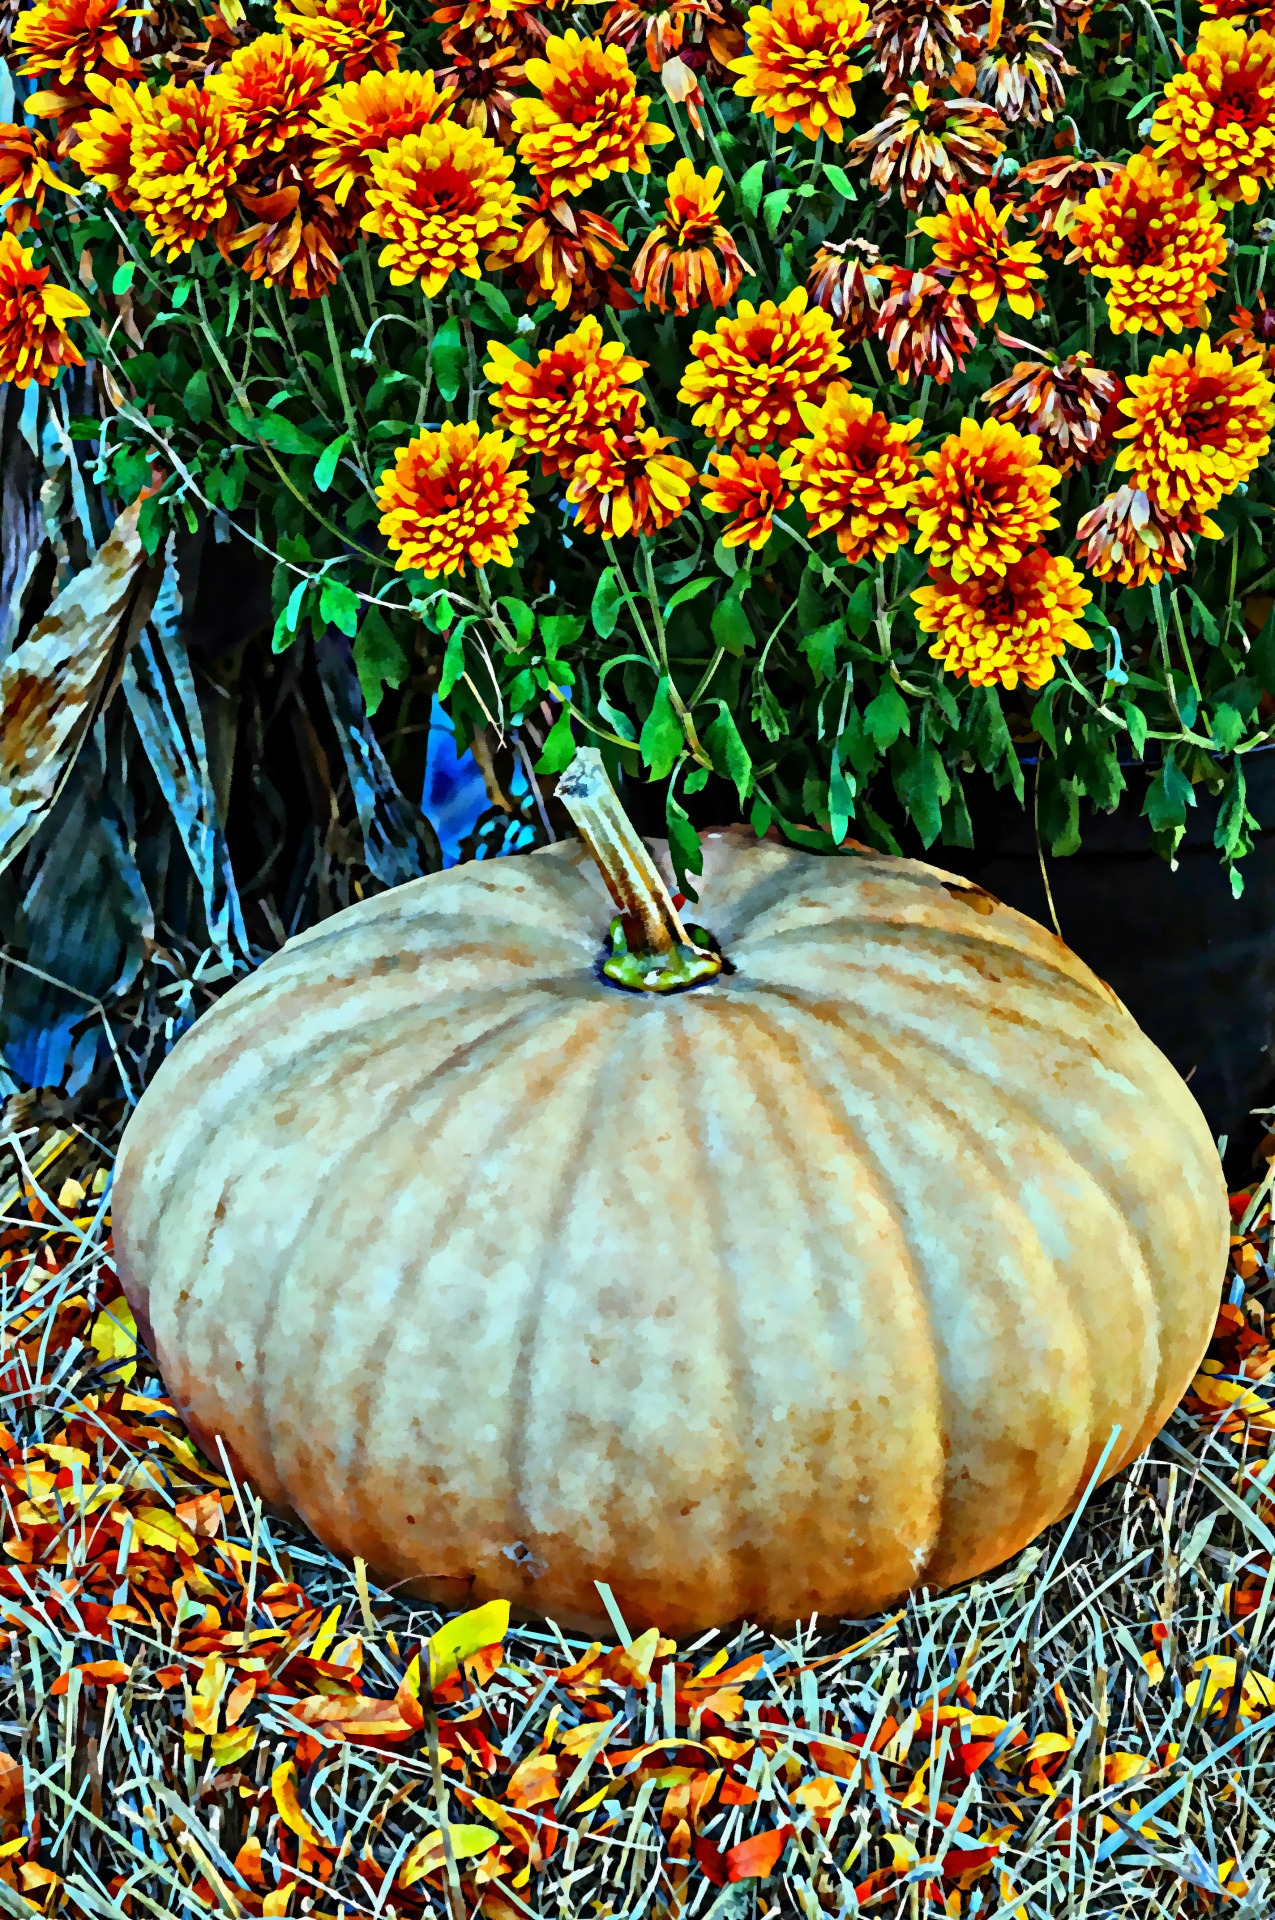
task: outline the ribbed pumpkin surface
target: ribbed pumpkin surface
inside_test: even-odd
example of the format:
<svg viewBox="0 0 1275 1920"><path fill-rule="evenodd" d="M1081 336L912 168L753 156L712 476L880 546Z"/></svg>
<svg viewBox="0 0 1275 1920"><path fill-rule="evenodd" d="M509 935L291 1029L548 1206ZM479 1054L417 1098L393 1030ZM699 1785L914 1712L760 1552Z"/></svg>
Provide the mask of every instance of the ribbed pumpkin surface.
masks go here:
<svg viewBox="0 0 1275 1920"><path fill-rule="evenodd" d="M1051 933L931 867L881 857L817 858L732 833L708 837L698 921L711 929L738 971L675 997L623 993L596 971L612 905L579 843L439 874L360 904L291 942L184 1036L130 1121L119 1162L114 1218L122 1278L176 1402L208 1444L217 1431L268 1501L293 1508L325 1542L447 1604L503 1596L576 1627L601 1616L594 1579L607 1580L634 1629L868 1611L917 1583L950 1584L994 1565L1071 1507L1117 1423L1112 1472L1145 1446L1191 1378L1213 1323L1227 1244L1227 1200L1217 1153L1189 1091L1115 998Z"/></svg>

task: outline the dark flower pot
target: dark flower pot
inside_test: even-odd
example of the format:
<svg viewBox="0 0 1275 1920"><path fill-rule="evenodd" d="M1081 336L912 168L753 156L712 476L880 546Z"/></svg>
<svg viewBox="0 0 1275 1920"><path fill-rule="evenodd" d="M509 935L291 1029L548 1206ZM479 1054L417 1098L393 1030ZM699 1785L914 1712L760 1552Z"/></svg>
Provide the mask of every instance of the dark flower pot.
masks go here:
<svg viewBox="0 0 1275 1920"><path fill-rule="evenodd" d="M1063 939L1118 993L1140 1024L1188 1081L1216 1137L1227 1135L1226 1170L1233 1179L1251 1179L1253 1151L1267 1130L1250 1112L1275 1096L1275 749L1264 748L1245 757L1248 808L1265 828L1242 864L1245 892L1236 901L1212 840L1219 803L1199 787L1174 870L1152 849L1140 811L1149 777L1139 766L1124 769L1129 789L1112 815L1082 807L1082 846L1075 855L1045 861ZM975 845L972 850L908 845L906 850L976 881L1000 899L1049 927L1051 920L1031 816L1007 789L998 793L987 781L965 782Z"/></svg>

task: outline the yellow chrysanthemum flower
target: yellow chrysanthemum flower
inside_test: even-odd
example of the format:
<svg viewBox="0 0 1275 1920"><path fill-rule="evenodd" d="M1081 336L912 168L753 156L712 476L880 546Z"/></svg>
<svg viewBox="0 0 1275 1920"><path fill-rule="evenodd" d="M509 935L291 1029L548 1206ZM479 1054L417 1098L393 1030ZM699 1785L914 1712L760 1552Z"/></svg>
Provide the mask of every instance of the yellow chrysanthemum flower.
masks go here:
<svg viewBox="0 0 1275 1920"><path fill-rule="evenodd" d="M747 53L731 62L727 70L740 76L733 91L753 101L751 112L765 114L785 134L797 126L812 141L821 133L840 143L844 122L854 115L851 87L864 73L852 56L865 40L871 15L863 0L773 0L770 6L753 6L746 21Z"/></svg>
<svg viewBox="0 0 1275 1920"><path fill-rule="evenodd" d="M736 318L721 317L712 333L697 331L692 340L692 360L684 372L678 398L695 409L692 422L719 442L733 439L738 445L762 447L774 440L786 446L802 431L801 402L819 403L833 377L850 366L830 317L820 308L809 309L806 289L797 288L780 304L765 300L759 310L741 299Z"/></svg>
<svg viewBox="0 0 1275 1920"><path fill-rule="evenodd" d="M958 582L979 576L1003 574L1038 544L1043 532L1059 524L1052 511L1059 472L1043 462L1040 440L1020 433L1014 426L993 420L981 425L965 417L957 434L949 435L940 448L924 456L925 472L917 483L913 518L918 530L917 552L930 551L932 567L948 570Z"/></svg>
<svg viewBox="0 0 1275 1920"><path fill-rule="evenodd" d="M113 203L122 211L131 211L136 201L130 182L133 168L132 143L134 130L141 121L156 118L156 100L145 86L134 86L124 81L110 83L97 79L93 89L104 104L90 110L86 120L80 123L72 157L83 175L106 188Z"/></svg>
<svg viewBox="0 0 1275 1920"><path fill-rule="evenodd" d="M129 185L136 211L153 239L152 252L173 261L214 230L230 210L229 194L250 157L242 119L209 91L196 84L168 84L154 97L148 115L135 123L131 140L131 171Z"/></svg>
<svg viewBox="0 0 1275 1920"><path fill-rule="evenodd" d="M509 242L517 232L518 201L510 180L515 160L479 132L445 119L395 143L389 152L372 155L373 176L362 226L386 242L378 263L391 269L391 282L398 287L418 279L431 297L440 292L454 270L474 280L481 277L479 254Z"/></svg>
<svg viewBox="0 0 1275 1920"><path fill-rule="evenodd" d="M572 28L561 38L548 39L543 58L526 61L526 77L542 96L539 100L519 99L513 105L513 126L518 138L518 153L551 198L577 195L616 172L650 172L649 149L675 138L671 130L648 120L650 102L638 92L624 49L596 38L584 39Z"/></svg>
<svg viewBox="0 0 1275 1920"><path fill-rule="evenodd" d="M311 41L332 61L343 63L344 80L353 82L372 70L391 71L398 67L397 43L404 35L393 28L394 10L387 0L276 0L276 21L281 29L296 39Z"/></svg>
<svg viewBox="0 0 1275 1920"><path fill-rule="evenodd" d="M336 62L319 47L305 42L293 42L287 34L262 34L238 48L205 84L209 96L241 119L250 156L281 150L285 144L304 131L329 79L335 72Z"/></svg>
<svg viewBox="0 0 1275 1920"><path fill-rule="evenodd" d="M437 431L423 431L397 453L394 464L383 473L376 497L383 513L378 526L396 555L396 570L420 569L428 578L454 573L463 566L511 565L516 532L531 516L525 471L514 466L517 446L498 432L482 435L477 423L444 423Z"/></svg>
<svg viewBox="0 0 1275 1920"><path fill-rule="evenodd" d="M1259 359L1244 357L1237 362L1203 338L1190 347L1153 357L1145 374L1128 378L1128 394L1118 405L1129 421L1114 437L1128 442L1117 458L1116 467L1166 515L1206 514L1249 477L1270 447L1270 430L1275 420L1275 390Z"/></svg>
<svg viewBox="0 0 1275 1920"><path fill-rule="evenodd" d="M590 434L619 423L637 396L632 385L644 372L646 364L629 356L621 343L605 341L598 319L587 315L576 329L539 353L537 363L530 365L497 340L487 341L488 362L483 373L496 389L492 410L497 423L518 437L526 451L540 456L544 473L569 473Z"/></svg>
<svg viewBox="0 0 1275 1920"><path fill-rule="evenodd" d="M1088 193L1078 210L1070 235L1080 256L1096 279L1105 281L1110 326L1114 333L1144 330L1157 334L1207 326L1217 286L1211 275L1224 266L1228 241L1209 201L1200 199L1178 176L1160 169L1148 155L1134 155L1127 166L1105 185Z"/></svg>
<svg viewBox="0 0 1275 1920"><path fill-rule="evenodd" d="M911 444L921 429L920 419L891 422L842 382L833 382L821 407L803 405L800 410L810 436L795 441L793 452L800 456L799 483L802 501L815 534L834 532L841 552L852 562L868 557L882 559L902 545L909 536L907 513L914 497L920 467Z"/></svg>
<svg viewBox="0 0 1275 1920"><path fill-rule="evenodd" d="M1180 70L1167 84L1162 101L1154 113L1151 132L1154 156L1193 185L1204 179L1215 200L1255 202L1262 187L1275 180L1275 36L1262 30L1247 36L1243 28L1224 20L1205 21L1196 45Z"/></svg>
<svg viewBox="0 0 1275 1920"><path fill-rule="evenodd" d="M35 266L33 254L24 250L14 234L0 233L0 381L23 389L34 383L45 386L53 382L62 366L84 366L84 359L67 335L67 321L87 317L90 308L80 297L62 286L48 284L50 268Z"/></svg>
<svg viewBox="0 0 1275 1920"><path fill-rule="evenodd" d="M746 544L753 550L761 550L773 530L774 515L791 505L794 455L790 450L777 458L766 454L712 452L708 458L716 473L700 475L700 485L704 488L703 505L711 512L732 517L720 536L721 544L728 549Z"/></svg>
<svg viewBox="0 0 1275 1920"><path fill-rule="evenodd" d="M962 580L932 568L930 582L913 592L921 632L938 636L929 651L949 672L967 676L974 686L999 684L1012 691L1020 681L1036 690L1054 677L1054 661L1069 646L1084 650L1093 646L1078 618L1092 598L1073 562L1037 548L1010 565L1004 573Z"/></svg>
<svg viewBox="0 0 1275 1920"><path fill-rule="evenodd" d="M362 202L362 190L371 179L373 155L387 152L392 144L448 116L456 96L450 91L439 92L432 74L398 69L388 73L372 72L326 91L314 109L309 128L315 144L311 173L316 187L330 191L337 206Z"/></svg>
<svg viewBox="0 0 1275 1920"><path fill-rule="evenodd" d="M639 425L636 407L631 407L629 420L619 427L608 427L591 436L575 463L565 497L577 508L575 527L582 532L600 532L604 539L629 535L653 534L664 529L687 508L697 476L694 467L682 457L664 451L677 443L672 436L661 436L655 428Z"/></svg>
<svg viewBox="0 0 1275 1920"><path fill-rule="evenodd" d="M1006 230L1013 208L1008 201L999 212L994 208L988 187L980 187L971 202L964 194L948 194L944 213L916 220L917 228L932 238L935 264L955 270L951 285L953 293L966 296L973 304L983 325L992 319L1001 300L1006 299L1013 313L1029 318L1043 306L1043 299L1030 283L1046 278L1039 253L1031 240L1011 241Z"/></svg>

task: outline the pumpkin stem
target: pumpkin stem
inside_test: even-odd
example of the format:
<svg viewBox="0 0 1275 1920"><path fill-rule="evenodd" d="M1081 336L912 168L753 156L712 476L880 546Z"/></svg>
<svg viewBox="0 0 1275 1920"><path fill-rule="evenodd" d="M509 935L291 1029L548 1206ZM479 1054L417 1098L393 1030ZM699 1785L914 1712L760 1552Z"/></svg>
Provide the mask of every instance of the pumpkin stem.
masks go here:
<svg viewBox="0 0 1275 1920"><path fill-rule="evenodd" d="M699 927L685 927L648 850L624 812L596 748L581 747L558 783L557 793L598 866L619 913L610 928L612 952L602 965L605 976L631 991L673 992L706 983L722 972L722 954L696 940L708 938Z"/></svg>

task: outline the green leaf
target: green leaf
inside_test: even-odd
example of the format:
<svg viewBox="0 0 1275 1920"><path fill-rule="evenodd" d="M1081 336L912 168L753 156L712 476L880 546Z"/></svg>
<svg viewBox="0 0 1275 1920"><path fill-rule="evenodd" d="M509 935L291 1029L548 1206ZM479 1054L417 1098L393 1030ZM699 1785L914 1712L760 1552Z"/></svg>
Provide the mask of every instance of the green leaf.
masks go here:
<svg viewBox="0 0 1275 1920"><path fill-rule="evenodd" d="M1219 644L1220 636L1216 619L1195 591L1187 586L1185 592L1191 604L1190 624L1193 635L1202 636L1211 647Z"/></svg>
<svg viewBox="0 0 1275 1920"><path fill-rule="evenodd" d="M825 177L837 195L846 202L854 202L857 198L856 188L843 169L836 164L824 162L823 171Z"/></svg>
<svg viewBox="0 0 1275 1920"><path fill-rule="evenodd" d="M809 632L824 624L828 618L827 608L817 589L816 580L821 577L822 569L815 565L808 563L801 577L798 590L797 619L799 632Z"/></svg>
<svg viewBox="0 0 1275 1920"><path fill-rule="evenodd" d="M639 746L642 758L655 780L662 780L669 774L684 745L683 730L670 701L668 676L661 676L650 711L641 731Z"/></svg>
<svg viewBox="0 0 1275 1920"><path fill-rule="evenodd" d="M910 715L906 701L892 680L887 679L864 713L865 729L879 750L885 752L904 734L910 731Z"/></svg>
<svg viewBox="0 0 1275 1920"><path fill-rule="evenodd" d="M369 607L364 613L353 648L353 657L368 714L373 716L381 703L385 686L399 687L406 676L409 664L407 657L382 614L375 607Z"/></svg>
<svg viewBox="0 0 1275 1920"><path fill-rule="evenodd" d="M285 651L295 638L301 616L302 607L308 590L312 583L306 576L296 582L289 596L284 609L276 622L272 642L272 651L277 654Z"/></svg>
<svg viewBox="0 0 1275 1920"><path fill-rule="evenodd" d="M168 504L156 495L150 495L143 502L138 522L138 534L143 547L149 557L153 558L169 526L170 516Z"/></svg>
<svg viewBox="0 0 1275 1920"><path fill-rule="evenodd" d="M1056 758L1058 754L1058 745L1052 708L1055 700L1063 690L1063 683L1056 680L1034 704L1031 714L1031 726L1040 735Z"/></svg>
<svg viewBox="0 0 1275 1920"><path fill-rule="evenodd" d="M194 373L186 385L183 398L188 418L197 424L204 424L211 415L211 394L207 372L201 368Z"/></svg>
<svg viewBox="0 0 1275 1920"><path fill-rule="evenodd" d="M500 596L497 603L506 612L513 627L518 649L525 648L533 636L535 625L535 616L531 607L524 601L519 598L510 596Z"/></svg>
<svg viewBox="0 0 1275 1920"><path fill-rule="evenodd" d="M766 231L772 241L776 238L779 226L792 198L790 189L780 188L766 195L762 203L762 216Z"/></svg>
<svg viewBox="0 0 1275 1920"><path fill-rule="evenodd" d="M670 598L664 609L664 618L666 622L676 608L694 599L715 583L711 577L702 577L678 588Z"/></svg>
<svg viewBox="0 0 1275 1920"><path fill-rule="evenodd" d="M317 455L322 451L320 443L309 434L276 412L263 412L254 416L247 424L248 432L276 451L289 455Z"/></svg>
<svg viewBox="0 0 1275 1920"><path fill-rule="evenodd" d="M1056 760L1044 759L1038 765L1039 823L1041 837L1055 857L1070 857L1080 846L1079 808L1079 791L1075 782L1061 777Z"/></svg>
<svg viewBox="0 0 1275 1920"><path fill-rule="evenodd" d="M1224 702L1216 707L1211 718L1212 739L1222 751L1231 751L1245 732L1245 722L1243 716L1232 706Z"/></svg>
<svg viewBox="0 0 1275 1920"><path fill-rule="evenodd" d="M1148 721L1142 710L1133 701L1124 701L1120 707L1127 724L1131 748L1136 758L1142 759L1148 734Z"/></svg>
<svg viewBox="0 0 1275 1920"><path fill-rule="evenodd" d="M951 782L936 746L923 738L919 747L910 753L909 761L894 777L895 788L917 827L924 845L927 849L937 838L942 828L942 810L950 795Z"/></svg>
<svg viewBox="0 0 1275 1920"><path fill-rule="evenodd" d="M113 295L120 296L127 292L131 287L136 271L136 262L129 261L118 266L112 278L111 291Z"/></svg>
<svg viewBox="0 0 1275 1920"><path fill-rule="evenodd" d="M766 162L762 160L754 163L743 176L739 184L740 195L744 207L749 215L755 220L759 211L764 185Z"/></svg>
<svg viewBox="0 0 1275 1920"><path fill-rule="evenodd" d="M1273 600L1266 619L1259 633L1252 643L1247 664L1267 693L1275 693L1275 600Z"/></svg>
<svg viewBox="0 0 1275 1920"><path fill-rule="evenodd" d="M472 295L480 300L488 307L498 323L511 330L516 328L517 321L505 293L499 286L480 280L472 289Z"/></svg>
<svg viewBox="0 0 1275 1920"><path fill-rule="evenodd" d="M436 384L441 395L449 402L455 399L461 387L467 359L459 318L454 315L444 321L436 331L431 350L431 364Z"/></svg>
<svg viewBox="0 0 1275 1920"><path fill-rule="evenodd" d="M865 577L857 585L846 603L844 617L851 631L857 639L863 639L871 627L875 616L875 603L872 580Z"/></svg>
<svg viewBox="0 0 1275 1920"><path fill-rule="evenodd" d="M569 708L564 705L545 740L541 754L535 765L535 772L548 775L564 771L574 756L575 746L571 728L571 717Z"/></svg>
<svg viewBox="0 0 1275 1920"><path fill-rule="evenodd" d="M847 640L844 620L836 619L802 635L799 643L811 666L817 683L823 680L831 680L836 672L836 648Z"/></svg>
<svg viewBox="0 0 1275 1920"><path fill-rule="evenodd" d="M595 633L602 639L610 638L615 629L624 600L616 571L613 567L607 567L600 576L593 594L590 616Z"/></svg>
<svg viewBox="0 0 1275 1920"><path fill-rule="evenodd" d="M1184 826L1187 807L1196 805L1193 787L1171 754L1150 785L1142 811L1155 833Z"/></svg>
<svg viewBox="0 0 1275 1920"><path fill-rule="evenodd" d="M465 672L464 636L470 622L467 618L458 622L450 633L445 651L441 675L437 690L439 700L446 700Z"/></svg>
<svg viewBox="0 0 1275 1920"><path fill-rule="evenodd" d="M843 769L835 747L831 758L828 799L831 836L838 846L846 837L850 820L853 816L855 787L853 777Z"/></svg>
<svg viewBox="0 0 1275 1920"><path fill-rule="evenodd" d="M349 433L342 433L325 447L316 464L314 477L317 490L322 493L327 492L332 485L341 453L349 441Z"/></svg>
<svg viewBox="0 0 1275 1920"><path fill-rule="evenodd" d="M773 810L767 801L759 795L754 800L750 813L750 824L754 832L759 839L767 833L773 818Z"/></svg>
<svg viewBox="0 0 1275 1920"><path fill-rule="evenodd" d="M358 628L360 604L358 597L346 584L330 576L324 576L320 592L320 615L325 622L329 622L350 638L354 637Z"/></svg>
<svg viewBox="0 0 1275 1920"><path fill-rule="evenodd" d="M1249 813L1246 804L1246 785L1242 762L1237 760L1233 764L1220 805L1214 835L1214 843L1226 859L1232 859L1249 851L1251 844L1248 837L1248 829L1257 827L1257 823Z"/></svg>
<svg viewBox="0 0 1275 1920"><path fill-rule="evenodd" d="M222 506L230 513L236 511L242 502L247 482L248 472L246 460L241 449L236 449L227 468L223 470L220 493Z"/></svg>
<svg viewBox="0 0 1275 1920"><path fill-rule="evenodd" d="M562 647L571 645L578 641L584 631L585 623L583 616L560 614L543 616L540 620L540 631L545 643L547 657L551 662Z"/></svg>
<svg viewBox="0 0 1275 1920"><path fill-rule="evenodd" d="M699 838L685 811L675 799L671 787L666 797L666 827L670 854L678 889L691 902L698 901L698 895L688 878L690 874L701 874L703 870L703 854Z"/></svg>
<svg viewBox="0 0 1275 1920"><path fill-rule="evenodd" d="M733 586L714 607L710 624L713 641L734 657L741 657L754 642L754 636L738 591Z"/></svg>
<svg viewBox="0 0 1275 1920"><path fill-rule="evenodd" d="M741 808L752 786L752 764L750 755L739 733L734 719L724 701L718 701L719 713L705 732L705 742L713 760L715 769L731 779L736 786Z"/></svg>

